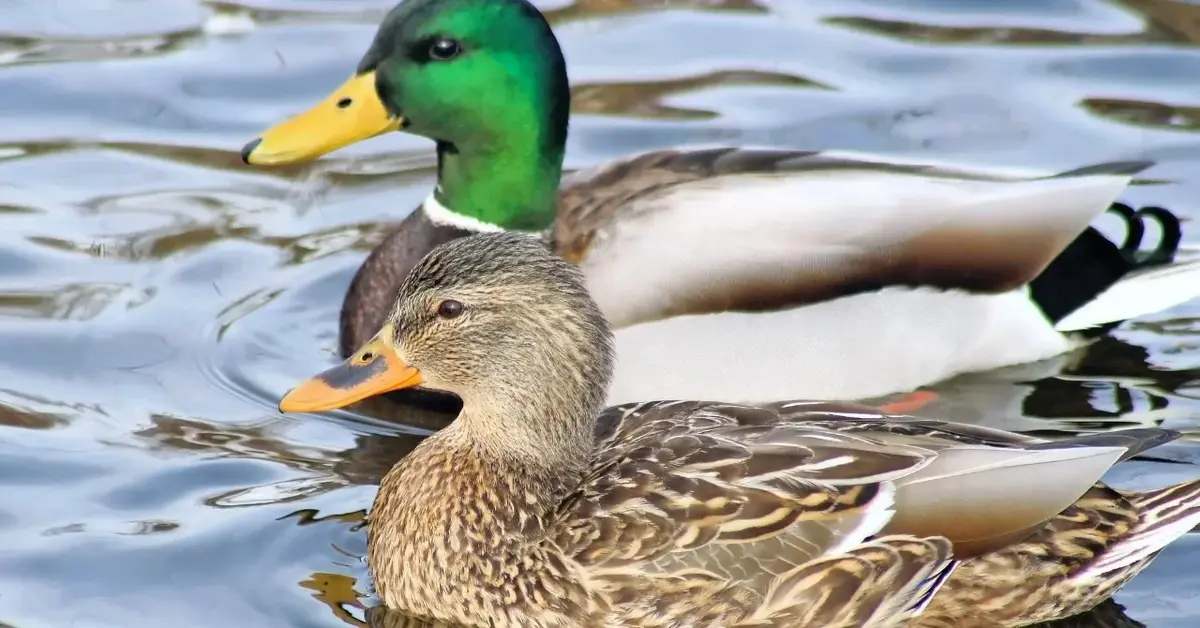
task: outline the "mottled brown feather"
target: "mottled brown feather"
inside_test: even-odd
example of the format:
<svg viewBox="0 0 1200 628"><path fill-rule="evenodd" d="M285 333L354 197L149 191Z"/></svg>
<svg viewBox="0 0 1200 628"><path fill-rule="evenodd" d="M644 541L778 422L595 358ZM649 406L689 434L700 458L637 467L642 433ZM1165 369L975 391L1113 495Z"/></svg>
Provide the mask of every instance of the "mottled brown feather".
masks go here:
<svg viewBox="0 0 1200 628"><path fill-rule="evenodd" d="M837 525L869 505L882 484L854 478L900 476L940 449L960 444L1026 448L1045 442L1041 439L967 425L885 415L861 406L834 403L776 404L778 409L704 402L660 402L610 407L598 420L596 453L584 486L563 499L559 510L534 528L549 533L554 553L563 559L552 571L580 579L558 583L555 593L581 602L562 614L614 613L622 626L669 626L673 620L701 626L1014 626L1066 617L1101 602L1128 579L1119 578L1087 591L1069 579L1107 546L1123 538L1138 517L1129 500L1100 484L1027 540L1001 552L961 563L926 609L911 623L901 615L871 615L867 598L891 599L901 573L915 574L920 560L895 573L878 566L890 558L859 546L840 556L824 555L847 529ZM423 471L431 490L447 490L469 501L496 497L495 472L475 471L446 460ZM823 584L796 599L792 609L760 617L766 601L792 579L810 586L809 575ZM490 503L495 516L517 517L521 499ZM476 609L487 600L467 599L443 591L438 599ZM853 463L821 469L821 464L842 453L858 456ZM389 495L382 494L371 519L389 519ZM519 497L524 480L505 476L504 490ZM457 512L453 516L474 520L483 515ZM496 553L495 545L484 545L476 553ZM943 541L910 539L923 547ZM861 589L863 582L873 583L881 589ZM867 573L863 557L878 570ZM519 590L507 599L524 599ZM497 618L497 626L516 625Z"/></svg>
<svg viewBox="0 0 1200 628"><path fill-rule="evenodd" d="M1150 428L1049 441L976 427L891 415L851 404L788 402L762 406L666 400L601 409L614 358L611 330L587 292L579 269L551 253L545 242L508 232L454 239L425 257L405 282L375 348L418 370L424 382L465 399L455 423L422 442L385 475L369 518L368 559L383 603L416 616L488 628L591 626L694 627L1017 626L1088 608L1113 592L1200 515L1200 481L1141 495L1123 495L1094 482L1119 456L1177 437L1175 432ZM1004 475L1050 470L1065 477L1033 493L1004 479ZM436 305L449 297L465 302L463 314L444 318ZM961 550L979 539L1005 538L982 555ZM953 558L970 558L946 579Z"/></svg>

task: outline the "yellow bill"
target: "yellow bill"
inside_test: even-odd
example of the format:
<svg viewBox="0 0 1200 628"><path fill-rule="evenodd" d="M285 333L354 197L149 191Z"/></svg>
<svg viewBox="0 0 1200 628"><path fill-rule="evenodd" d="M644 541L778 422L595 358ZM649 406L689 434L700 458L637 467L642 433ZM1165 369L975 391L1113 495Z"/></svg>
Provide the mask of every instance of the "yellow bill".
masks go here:
<svg viewBox="0 0 1200 628"><path fill-rule="evenodd" d="M403 118L390 115L379 98L375 86L375 72L371 71L351 78L320 103L310 109L268 129L259 137L245 145L242 150L242 158L245 163L253 165L285 165L314 159L338 149L402 127Z"/></svg>

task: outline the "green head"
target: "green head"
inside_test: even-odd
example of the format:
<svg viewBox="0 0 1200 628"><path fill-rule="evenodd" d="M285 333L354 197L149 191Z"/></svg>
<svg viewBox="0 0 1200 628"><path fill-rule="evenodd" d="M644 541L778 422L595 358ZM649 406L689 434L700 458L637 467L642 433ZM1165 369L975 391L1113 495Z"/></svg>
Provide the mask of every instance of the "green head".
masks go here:
<svg viewBox="0 0 1200 628"><path fill-rule="evenodd" d="M565 142L570 98L563 55L548 24L538 10L524 0L410 0L395 7L385 19L355 73L360 75L375 71L377 92L389 112L406 120L405 130L466 150L492 152L507 145L533 143L540 149L560 153ZM544 158L540 153L527 158Z"/></svg>
<svg viewBox="0 0 1200 628"><path fill-rule="evenodd" d="M272 159L284 142L273 136L293 120L274 128L246 148L247 161L254 163L284 163L315 156L397 127L438 142L439 186L434 196L451 212L506 229L533 230L548 227L553 220L568 124L570 96L564 60L555 36L543 16L527 0L408 0L390 10L351 80L315 109L329 110L302 132L309 136L338 134L333 141L315 142L320 152L292 150L281 159Z"/></svg>

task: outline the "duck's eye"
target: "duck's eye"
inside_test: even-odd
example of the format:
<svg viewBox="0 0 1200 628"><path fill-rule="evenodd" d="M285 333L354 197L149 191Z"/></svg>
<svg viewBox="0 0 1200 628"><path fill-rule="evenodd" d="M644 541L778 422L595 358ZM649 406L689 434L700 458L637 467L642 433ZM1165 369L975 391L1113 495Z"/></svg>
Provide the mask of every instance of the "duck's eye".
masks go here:
<svg viewBox="0 0 1200 628"><path fill-rule="evenodd" d="M430 58L436 60L448 60L457 56L461 51L461 46L456 40L440 38L433 41L430 46L429 53Z"/></svg>
<svg viewBox="0 0 1200 628"><path fill-rule="evenodd" d="M437 312L440 317L447 319L451 319L460 315L464 308L463 304L455 300L450 299L442 301L439 305Z"/></svg>

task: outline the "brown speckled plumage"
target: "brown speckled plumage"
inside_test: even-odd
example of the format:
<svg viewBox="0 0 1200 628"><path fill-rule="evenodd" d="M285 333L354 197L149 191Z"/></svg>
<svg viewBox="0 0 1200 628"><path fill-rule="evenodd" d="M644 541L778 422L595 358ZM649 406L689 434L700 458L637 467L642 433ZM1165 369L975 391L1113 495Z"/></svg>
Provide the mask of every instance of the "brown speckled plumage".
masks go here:
<svg viewBox="0 0 1200 628"><path fill-rule="evenodd" d="M826 431L776 424L752 409L739 415L735 406L694 405L691 409L663 404L624 420L591 458L589 473L568 483L569 473L548 473L495 463L492 452L476 451L455 425L436 435L437 444L421 447L387 474L370 518L369 559L382 600L409 613L470 625L521 626L901 626L904 608L921 584L946 566L951 548L945 540L893 536L849 549L848 553L824 558L847 524L852 526L875 505L885 477L892 477L925 462L920 453L875 444L873 456L826 472L820 468L847 452L838 443L856 448L867 444L854 437L834 438Z"/></svg>
<svg viewBox="0 0 1200 628"><path fill-rule="evenodd" d="M456 238L424 258L401 287L383 333L400 361L419 370L426 385L461 396L464 408L453 424L421 443L385 476L370 515L368 560L384 605L410 615L452 624L495 627L628 626L963 627L1022 626L1085 610L1104 600L1183 530L1167 530L1200 519L1200 481L1142 495L1122 495L1095 482L1108 465L1178 436L1167 430L1139 429L1054 442L980 427L881 414L873 408L829 402L790 402L753 406L697 401L660 401L601 408L613 361L610 329L585 290L581 273L537 239L508 232ZM1014 502L981 497L976 470L1033 455L1048 481ZM1018 532L1023 538L975 539L963 519ZM933 486L946 498L917 512L904 505ZM445 298L462 302L463 313L447 320L436 313ZM1103 454L1103 465L1076 463ZM961 511L964 498L976 512Z"/></svg>

